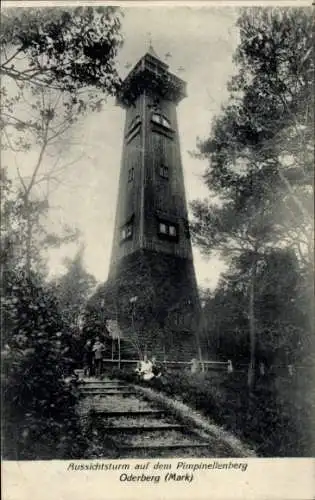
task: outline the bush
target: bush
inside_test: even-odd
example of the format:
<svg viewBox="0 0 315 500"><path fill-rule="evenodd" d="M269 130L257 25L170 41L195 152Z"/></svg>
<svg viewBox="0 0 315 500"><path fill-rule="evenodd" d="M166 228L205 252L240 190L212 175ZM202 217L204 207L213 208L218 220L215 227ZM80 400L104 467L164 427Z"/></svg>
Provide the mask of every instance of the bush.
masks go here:
<svg viewBox="0 0 315 500"><path fill-rule="evenodd" d="M6 282L4 309L7 347L4 354L2 366L4 445L3 455L5 459L27 459L80 458L85 445L80 432L80 425L75 413L76 399L71 387L65 383L64 378L70 367L66 361L69 348L62 322L57 310L54 297L40 285L31 280L11 274Z"/></svg>

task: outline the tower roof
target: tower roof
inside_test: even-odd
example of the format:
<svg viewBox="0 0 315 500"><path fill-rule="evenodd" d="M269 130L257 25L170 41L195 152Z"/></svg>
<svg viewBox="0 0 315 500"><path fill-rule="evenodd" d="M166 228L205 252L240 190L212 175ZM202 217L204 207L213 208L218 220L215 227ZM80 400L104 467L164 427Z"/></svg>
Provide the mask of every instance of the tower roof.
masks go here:
<svg viewBox="0 0 315 500"><path fill-rule="evenodd" d="M186 83L178 77L169 72L169 66L158 56L150 42L147 52L144 55L130 71L122 83L121 88L117 96L116 103L123 106L127 105L146 89L150 89L151 92L155 92L165 96L167 95L177 103L186 96Z"/></svg>
<svg viewBox="0 0 315 500"><path fill-rule="evenodd" d="M149 54L157 59L160 59L156 52L155 51L152 45L152 43L150 43L149 48L147 52Z"/></svg>
<svg viewBox="0 0 315 500"><path fill-rule="evenodd" d="M159 57L153 47L152 43L150 43L149 47L143 58L148 58L146 57L152 58L161 66L165 68L166 69L168 69L168 64Z"/></svg>

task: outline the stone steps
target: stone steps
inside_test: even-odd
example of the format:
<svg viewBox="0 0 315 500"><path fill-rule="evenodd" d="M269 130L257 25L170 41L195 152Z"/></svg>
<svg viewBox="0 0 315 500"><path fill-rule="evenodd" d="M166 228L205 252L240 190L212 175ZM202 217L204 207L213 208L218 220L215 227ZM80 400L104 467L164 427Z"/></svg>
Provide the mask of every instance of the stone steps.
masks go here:
<svg viewBox="0 0 315 500"><path fill-rule="evenodd" d="M91 456L101 458L116 457L145 458L186 456L221 457L220 453L216 449L214 439L201 437L198 433L188 429L165 409L158 407L157 403L146 400L130 385L123 384L118 381L87 379L80 381L79 388L81 395L78 405L78 412L87 419L88 432L92 435L91 449L93 449Z"/></svg>

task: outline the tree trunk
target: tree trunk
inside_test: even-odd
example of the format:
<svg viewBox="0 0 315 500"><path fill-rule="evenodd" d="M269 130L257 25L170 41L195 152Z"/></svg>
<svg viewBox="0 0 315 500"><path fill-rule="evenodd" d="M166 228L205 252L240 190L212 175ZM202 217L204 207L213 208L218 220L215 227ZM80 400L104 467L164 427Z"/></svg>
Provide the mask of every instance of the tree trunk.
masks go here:
<svg viewBox="0 0 315 500"><path fill-rule="evenodd" d="M201 368L202 372L204 372L204 365L203 361L201 345L200 334L202 327L203 329L203 322L202 324L203 319L202 312L201 310L199 320L197 323L195 338L196 340L197 349L199 361Z"/></svg>
<svg viewBox="0 0 315 500"><path fill-rule="evenodd" d="M249 325L250 347L250 359L248 369L248 388L250 393L254 392L255 387L256 377L256 336L255 313L254 303L255 301L255 289L256 267L256 256L255 261L252 269L250 282L249 293L249 308L248 312L249 316Z"/></svg>
<svg viewBox="0 0 315 500"><path fill-rule="evenodd" d="M30 210L28 200L25 200L26 222L27 225L26 230L26 270L27 276L29 279L31 274L32 258L31 252L32 244L32 224Z"/></svg>

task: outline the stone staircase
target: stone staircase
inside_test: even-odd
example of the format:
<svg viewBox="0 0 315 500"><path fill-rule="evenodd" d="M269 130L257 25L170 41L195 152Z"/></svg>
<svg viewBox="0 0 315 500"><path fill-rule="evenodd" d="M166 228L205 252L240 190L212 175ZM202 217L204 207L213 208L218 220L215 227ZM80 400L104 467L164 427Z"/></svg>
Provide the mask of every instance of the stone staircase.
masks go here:
<svg viewBox="0 0 315 500"><path fill-rule="evenodd" d="M200 433L197 429L193 430L182 421L178 421L169 411L146 399L134 386L124 384L117 380L90 378L79 380L79 399L77 409L90 444L88 452L89 458L123 458L198 457L232 457L233 453L230 447L213 436Z"/></svg>

